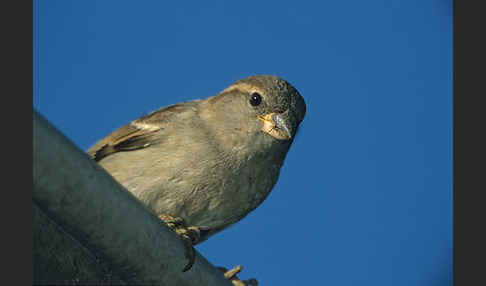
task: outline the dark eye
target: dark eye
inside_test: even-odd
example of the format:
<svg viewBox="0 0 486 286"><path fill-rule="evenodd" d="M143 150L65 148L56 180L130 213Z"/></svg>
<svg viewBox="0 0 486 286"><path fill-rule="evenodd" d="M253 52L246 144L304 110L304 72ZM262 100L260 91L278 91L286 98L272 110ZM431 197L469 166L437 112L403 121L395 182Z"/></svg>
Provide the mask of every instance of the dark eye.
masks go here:
<svg viewBox="0 0 486 286"><path fill-rule="evenodd" d="M250 98L250 103L252 106L256 106L260 105L260 104L262 100L261 96L260 94L255 92L255 93L252 94Z"/></svg>

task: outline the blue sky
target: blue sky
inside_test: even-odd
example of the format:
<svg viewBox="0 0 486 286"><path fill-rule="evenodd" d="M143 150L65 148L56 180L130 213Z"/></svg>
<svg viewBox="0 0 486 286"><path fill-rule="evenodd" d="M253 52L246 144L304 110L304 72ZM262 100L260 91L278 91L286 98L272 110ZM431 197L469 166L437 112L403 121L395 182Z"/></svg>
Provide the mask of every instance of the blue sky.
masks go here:
<svg viewBox="0 0 486 286"><path fill-rule="evenodd" d="M306 118L282 168L279 181L266 201L243 220L200 245L196 248L215 265L230 267L240 264L244 266L241 278L256 277L262 285L452 285L452 1L440 0L246 1L68 1L36 0L35 27L35 66L38 72L34 80L34 106L78 146L84 150L113 130L146 113L166 105L215 95L236 80L255 74L275 74L289 81L300 91L307 104Z"/></svg>

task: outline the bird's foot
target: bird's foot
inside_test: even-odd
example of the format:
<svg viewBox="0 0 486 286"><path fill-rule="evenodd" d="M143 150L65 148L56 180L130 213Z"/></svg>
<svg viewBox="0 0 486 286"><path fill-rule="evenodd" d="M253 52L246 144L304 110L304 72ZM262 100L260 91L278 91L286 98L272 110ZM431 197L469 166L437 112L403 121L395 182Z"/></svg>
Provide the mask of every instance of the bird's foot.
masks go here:
<svg viewBox="0 0 486 286"><path fill-rule="evenodd" d="M231 281L233 285L238 286L257 286L258 284L257 280L255 279L254 278L242 281L235 275L242 271L243 266L239 265L229 270L225 269L227 268L221 267L216 267L219 269L224 273L225 278Z"/></svg>
<svg viewBox="0 0 486 286"><path fill-rule="evenodd" d="M186 257L189 261L187 265L181 270L184 272L188 270L193 266L195 259L195 251L193 246L199 242L200 238L200 230L198 227L190 226L186 226L184 220L179 217L175 218L166 214L162 214L158 217L167 224L169 228L178 234L181 238L185 246L186 253Z"/></svg>

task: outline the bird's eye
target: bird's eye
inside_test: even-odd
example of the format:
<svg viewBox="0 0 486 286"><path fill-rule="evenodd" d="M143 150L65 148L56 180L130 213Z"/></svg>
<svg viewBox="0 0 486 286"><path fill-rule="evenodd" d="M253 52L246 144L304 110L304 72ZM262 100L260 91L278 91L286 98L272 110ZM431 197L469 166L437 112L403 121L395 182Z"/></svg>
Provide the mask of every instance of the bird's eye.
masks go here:
<svg viewBox="0 0 486 286"><path fill-rule="evenodd" d="M255 92L253 94L252 92L250 99L250 103L252 106L256 106L260 105L260 104L262 100L261 95L259 93Z"/></svg>

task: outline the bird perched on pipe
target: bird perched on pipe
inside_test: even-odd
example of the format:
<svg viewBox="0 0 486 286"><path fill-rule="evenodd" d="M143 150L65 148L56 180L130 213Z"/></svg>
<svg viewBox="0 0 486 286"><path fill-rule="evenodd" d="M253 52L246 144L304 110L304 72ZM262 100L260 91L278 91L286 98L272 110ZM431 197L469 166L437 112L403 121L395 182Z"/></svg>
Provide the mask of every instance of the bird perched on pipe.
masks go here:
<svg viewBox="0 0 486 286"><path fill-rule="evenodd" d="M113 132L90 148L87 153L153 212L171 227L191 246L203 241L240 220L264 201L277 181L281 167L306 111L304 99L292 85L277 76L265 75L256 75L237 81L216 95L205 99L183 102L162 108L133 121ZM192 261L184 270L191 267Z"/></svg>

